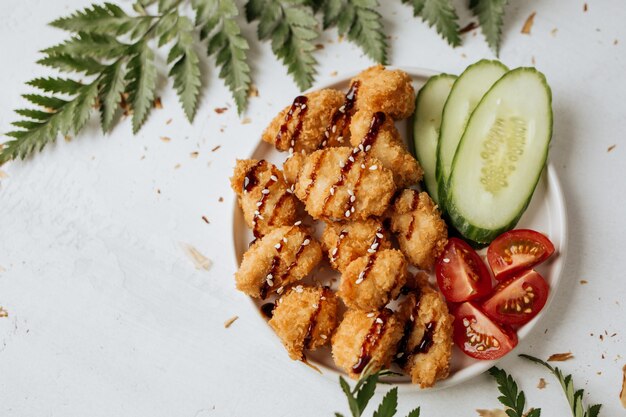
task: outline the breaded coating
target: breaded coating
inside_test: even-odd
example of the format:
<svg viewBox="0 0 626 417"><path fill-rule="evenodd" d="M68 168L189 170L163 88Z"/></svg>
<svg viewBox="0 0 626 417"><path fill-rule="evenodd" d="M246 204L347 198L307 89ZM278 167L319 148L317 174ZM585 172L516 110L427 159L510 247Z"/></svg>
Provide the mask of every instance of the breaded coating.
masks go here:
<svg viewBox="0 0 626 417"><path fill-rule="evenodd" d="M315 219L347 220L364 219L369 217L382 215L388 206L396 188L390 171L382 167L379 161L356 148L352 149L347 147L336 147L317 151L307 156L298 177L295 187L295 193L298 198L305 203L305 209Z"/></svg>
<svg viewBox="0 0 626 417"><path fill-rule="evenodd" d="M393 173L395 185L399 188L405 188L419 183L423 176L423 171L417 160L408 151L392 119L381 112L372 112L368 110L359 110L353 115L350 127L351 137L351 144L356 147L362 144L367 153L379 160L385 168L389 169Z"/></svg>
<svg viewBox="0 0 626 417"><path fill-rule="evenodd" d="M351 378L357 379L366 367L373 372L389 367L391 361L395 354L397 345L402 336L403 326L392 311L387 308L377 312L367 312L355 310L349 310L344 316L332 339L332 353L335 364L346 371Z"/></svg>
<svg viewBox="0 0 626 417"><path fill-rule="evenodd" d="M344 101L344 95L341 91L332 89L324 89L309 93L303 96L297 96L292 105L286 107L272 120L262 135L263 141L273 144L279 151L286 151L290 149L295 153L304 150L307 154L320 148L325 137L324 132L331 122L333 114L341 107Z"/></svg>
<svg viewBox="0 0 626 417"><path fill-rule="evenodd" d="M278 300L269 324L281 340L292 360L304 360L304 349L313 350L329 343L338 321L338 301L336 295L330 289L321 287L311 287L298 285L287 292Z"/></svg>
<svg viewBox="0 0 626 417"><path fill-rule="evenodd" d="M372 245L375 241L379 242L378 249L388 249L392 247L389 234L383 224L382 220L375 218L370 219L345 223L327 222L321 240L323 250L326 252L332 267L340 271L344 271L347 266L354 260L367 254Z"/></svg>
<svg viewBox="0 0 626 417"><path fill-rule="evenodd" d="M372 252L351 262L342 274L338 294L349 308L367 311L377 310L385 306L392 300L397 298L406 281L408 273L408 263L400 251L392 249L380 250L372 249Z"/></svg>
<svg viewBox="0 0 626 417"><path fill-rule="evenodd" d="M405 119L411 116L415 109L415 92L413 87L411 78L406 72L399 70L389 70L381 65L377 65L369 68L357 75L352 81L352 83L359 82L356 103L357 110L368 110L371 112L381 111L387 114L395 120Z"/></svg>
<svg viewBox="0 0 626 417"><path fill-rule="evenodd" d="M407 189L397 196L392 206L391 215L391 229L396 235L400 248L411 264L425 270L431 270L436 259L443 250L447 242L447 224L442 220L440 211L426 192L419 193L415 190Z"/></svg>
<svg viewBox="0 0 626 417"><path fill-rule="evenodd" d="M244 219L248 227L252 228L256 238L263 236L276 227L294 224L297 215L298 201L290 190L290 186L285 182L282 172L274 165L264 160L246 159L248 160L237 160L233 176L231 180L231 187L238 196L238 201L243 213Z"/></svg>
<svg viewBox="0 0 626 417"><path fill-rule="evenodd" d="M449 313L447 304L442 295L428 284L427 280L420 280L419 290L409 294L402 304L398 314L400 321L404 323L405 333L399 347L397 355L397 361L410 376L414 384L419 384L421 388L432 387L436 381L448 377L449 367L453 343L452 335L453 331L453 316Z"/></svg>
<svg viewBox="0 0 626 417"><path fill-rule="evenodd" d="M277 227L261 239L255 241L245 253L239 269L235 275L237 289L252 297L265 299L268 294L275 292L281 294L285 287L306 277L322 259L321 245L310 235L308 230L300 226L294 226Z"/></svg>
<svg viewBox="0 0 626 417"><path fill-rule="evenodd" d="M284 178L288 184L295 184L298 174L306 159L306 154L299 152L291 155L283 164L283 170Z"/></svg>

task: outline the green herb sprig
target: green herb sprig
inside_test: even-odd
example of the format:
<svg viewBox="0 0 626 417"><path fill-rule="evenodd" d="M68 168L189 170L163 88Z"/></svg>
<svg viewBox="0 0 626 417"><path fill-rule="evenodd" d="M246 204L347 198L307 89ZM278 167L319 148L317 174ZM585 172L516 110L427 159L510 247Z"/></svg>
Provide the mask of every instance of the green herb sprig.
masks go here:
<svg viewBox="0 0 626 417"><path fill-rule="evenodd" d="M38 91L22 96L33 106L16 110L21 119L11 123L16 129L5 134L11 139L0 145L0 165L17 158L24 158L42 149L61 135L79 134L94 110L98 110L103 133L110 132L122 114L131 116L133 133L137 133L150 115L157 92L158 67L155 62L160 50L165 49L167 71L187 119L192 122L196 113L202 90L203 69L198 51L203 50L210 56L231 93L240 114L246 109L251 83L251 71L247 56L250 46L241 29L238 17L241 6L234 0L137 0L129 13L113 3L96 4L53 21L52 26L66 31L71 35L66 41L41 51L43 56L37 63L58 71L58 76L36 78L26 83ZM274 54L286 67L300 89L305 90L312 86L316 73L315 42L322 30L336 28L339 34L357 45L375 62L386 64L388 44L378 0L246 0L244 9L247 22L257 22L258 40L270 42ZM401 0L412 5L414 13L436 29L453 47L461 43L457 14L450 0ZM470 5L479 22L490 46L497 52L500 44L505 0L472 0Z"/></svg>
<svg viewBox="0 0 626 417"><path fill-rule="evenodd" d="M572 414L573 417L598 417L601 408L601 404L597 404L584 408L583 403L584 390L582 389L576 390L571 375L564 376L561 370L557 367L553 367L545 361L529 355L523 354L518 355L523 358L546 367L557 379L560 383L562 387L571 408Z"/></svg>
<svg viewBox="0 0 626 417"><path fill-rule="evenodd" d="M502 395L497 398L507 408L505 412L510 417L540 417L541 413L541 409L533 409L525 414L524 410L526 406L526 400L524 392L518 389L517 384L512 377L503 370L496 367L489 368L489 373L494 377L498 385L498 389Z"/></svg>
<svg viewBox="0 0 626 417"><path fill-rule="evenodd" d="M361 417L369 402L373 396L377 385L382 377L398 374L387 370L383 370L372 373L366 368L352 390L346 380L340 376L339 379L340 385L347 398L352 417ZM373 417L394 417L397 411L398 399L398 389L395 387L388 391L383 398L377 409L373 414ZM420 408L418 407L410 412L407 417L420 417ZM335 413L335 417L344 417L339 413Z"/></svg>

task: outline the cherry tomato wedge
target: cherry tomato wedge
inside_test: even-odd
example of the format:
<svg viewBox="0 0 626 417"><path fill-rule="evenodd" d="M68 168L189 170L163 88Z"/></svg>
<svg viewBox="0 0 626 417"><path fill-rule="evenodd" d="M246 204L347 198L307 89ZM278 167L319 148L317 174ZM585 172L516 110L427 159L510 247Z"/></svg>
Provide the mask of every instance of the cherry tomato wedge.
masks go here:
<svg viewBox="0 0 626 417"><path fill-rule="evenodd" d="M544 261L553 254L555 250L554 246L550 240L542 234L532 230L524 229L517 229L505 233L496 238L489 246L487 253L487 259L496 279L503 280L521 271L531 268Z"/></svg>
<svg viewBox="0 0 626 417"><path fill-rule="evenodd" d="M549 286L542 276L534 270L529 270L517 276L502 282L497 285L492 296L482 304L483 310L486 314L498 323L518 326L526 323L538 314L545 305L549 291Z"/></svg>
<svg viewBox="0 0 626 417"><path fill-rule="evenodd" d="M450 238L443 252L437 260L435 268L438 285L443 294L449 302L462 302L481 298L489 294L492 288L490 275L486 266L478 254L473 250L469 244L458 238Z"/></svg>
<svg viewBox="0 0 626 417"><path fill-rule="evenodd" d="M491 360L500 358L509 352L517 345L518 341L516 333L507 328L501 327L494 322L477 307L471 302L466 302L458 306L454 313L454 331L453 338L456 345L466 354L471 357L482 360Z"/></svg>

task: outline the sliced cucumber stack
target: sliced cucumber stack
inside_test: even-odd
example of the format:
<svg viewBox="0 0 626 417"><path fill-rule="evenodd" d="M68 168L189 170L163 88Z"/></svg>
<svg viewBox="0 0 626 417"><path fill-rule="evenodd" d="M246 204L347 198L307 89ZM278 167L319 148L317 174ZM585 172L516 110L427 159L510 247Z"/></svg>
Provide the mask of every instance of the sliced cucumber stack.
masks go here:
<svg viewBox="0 0 626 417"><path fill-rule="evenodd" d="M451 173L447 186L446 209L453 226L465 237L479 243L488 243L501 233L514 227L529 203L546 161L552 130L551 92L544 76L533 68L518 68L507 73L495 83L478 104L470 117L453 159ZM452 99L453 90L447 102Z"/></svg>
<svg viewBox="0 0 626 417"><path fill-rule="evenodd" d="M453 160L459 143L471 114L485 94L497 80L501 78L509 69L499 61L481 60L469 66L458 78L455 82L445 104L441 118L441 128L438 142L436 164L436 176L438 184L438 195L442 206L446 207L447 189L448 183L452 169Z"/></svg>
<svg viewBox="0 0 626 417"><path fill-rule="evenodd" d="M442 111L451 89L457 77L449 74L442 74L430 78L420 90L416 99L416 109L413 124L413 139L415 154L424 172L424 183L429 194L434 201L438 204L438 188L436 176L437 147L440 131Z"/></svg>

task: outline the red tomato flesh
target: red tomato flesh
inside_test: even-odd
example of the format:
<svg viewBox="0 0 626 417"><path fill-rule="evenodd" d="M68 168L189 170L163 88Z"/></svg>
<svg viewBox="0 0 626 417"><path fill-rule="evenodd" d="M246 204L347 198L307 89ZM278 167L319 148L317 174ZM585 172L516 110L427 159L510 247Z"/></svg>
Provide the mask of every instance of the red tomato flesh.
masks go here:
<svg viewBox="0 0 626 417"><path fill-rule="evenodd" d="M544 261L553 254L555 250L554 246L550 240L542 234L532 230L524 229L517 229L505 233L496 238L489 246L487 253L487 259L496 279L499 280L504 280L519 272L529 269Z"/></svg>
<svg viewBox="0 0 626 417"><path fill-rule="evenodd" d="M542 276L534 270L530 270L497 285L492 296L482 304L483 310L486 314L498 323L519 326L525 324L537 315L545 305L549 291L549 286Z"/></svg>
<svg viewBox="0 0 626 417"><path fill-rule="evenodd" d="M443 252L437 260L435 267L437 280L440 290L449 302L462 302L481 298L489 294L491 290L491 279L488 269L478 254L473 250L469 244L458 238L450 238Z"/></svg>
<svg viewBox="0 0 626 417"><path fill-rule="evenodd" d="M518 341L516 333L506 328L500 327L488 317L477 307L471 302L466 302L458 306L454 313L454 331L453 338L456 345L466 354L471 357L482 360L491 360L500 358L509 352L517 345Z"/></svg>

